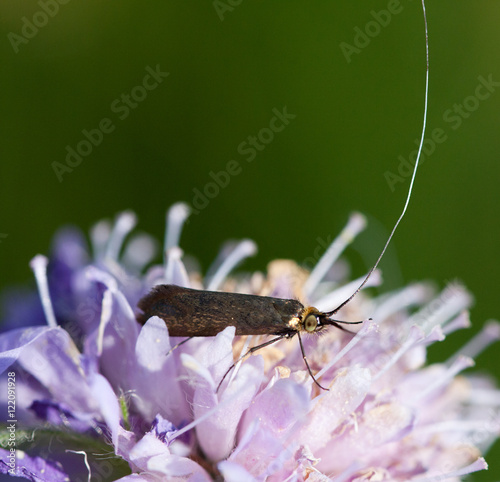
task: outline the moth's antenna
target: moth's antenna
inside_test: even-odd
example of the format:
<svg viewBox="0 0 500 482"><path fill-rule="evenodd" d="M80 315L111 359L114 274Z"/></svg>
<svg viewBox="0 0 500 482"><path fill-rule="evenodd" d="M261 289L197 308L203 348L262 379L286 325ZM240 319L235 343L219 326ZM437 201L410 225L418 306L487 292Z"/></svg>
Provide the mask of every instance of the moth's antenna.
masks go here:
<svg viewBox="0 0 500 482"><path fill-rule="evenodd" d="M379 256L377 260L360 285L352 295L335 309L327 314L330 316L334 314L352 300L363 287L377 267L385 253L388 246L398 226L405 214L411 197L415 178L421 155L424 139L427 119L428 99L429 75L429 54L428 31L425 4L425 0L422 0L422 7L425 29L426 64L425 100L424 101L424 114L422 132L417 156L405 204L401 214L397 220Z"/></svg>

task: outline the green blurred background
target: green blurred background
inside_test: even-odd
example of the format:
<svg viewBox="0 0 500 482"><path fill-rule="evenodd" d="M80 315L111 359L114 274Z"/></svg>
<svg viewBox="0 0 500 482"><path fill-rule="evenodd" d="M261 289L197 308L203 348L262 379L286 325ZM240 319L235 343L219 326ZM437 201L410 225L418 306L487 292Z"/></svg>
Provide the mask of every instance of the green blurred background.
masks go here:
<svg viewBox="0 0 500 482"><path fill-rule="evenodd" d="M225 239L249 237L259 243L259 255L245 264L244 269L264 269L269 260L282 256L300 261L312 255L319 241L337 234L353 209L368 215L370 226L347 252L355 276L360 276L375 259L403 205L409 178L390 189L384 174L398 171L398 156L408 157L421 130L425 72L423 23L420 1L401 0L389 24L372 33L369 44L347 59L340 47L342 41L352 45L356 28L364 30L377 12L399 2L306 1L194 1L132 2L67 1L44 25L40 1L3 0L0 6L2 21L1 115L0 239L1 287L32 280L28 262L36 253L47 252L53 232L68 222L87 230L95 221L129 208L139 215L139 229L163 237L165 208L180 199L192 204L195 189L201 190L212 180L209 173L223 171L230 160L238 161L242 171L186 226L181 243L186 252L197 256L205 270ZM410 208L382 265L388 289L413 280L432 279L441 287L454 278L462 279L475 295L476 304L472 310L473 328L432 349L433 360L444 360L489 318L499 317L497 289L499 224L498 208L500 89L496 85L488 99L466 101L471 108L459 125L445 113L475 93L479 75L500 82L500 3L491 1L461 2L443 0L427 4L431 57L428 133L440 127L447 137L424 162L419 172ZM66 146L74 147L85 138L81 130L96 129L103 118L110 118L114 128L73 171L55 175L53 162L65 164ZM285 107L295 117L249 164L237 146L270 124L274 109ZM121 120L111 103L142 83L147 67L156 68L170 74ZM495 346L476 360L479 369L499 373ZM488 481L500 478L499 447L490 453L491 470L473 480ZM41 25L22 40L24 17Z"/></svg>

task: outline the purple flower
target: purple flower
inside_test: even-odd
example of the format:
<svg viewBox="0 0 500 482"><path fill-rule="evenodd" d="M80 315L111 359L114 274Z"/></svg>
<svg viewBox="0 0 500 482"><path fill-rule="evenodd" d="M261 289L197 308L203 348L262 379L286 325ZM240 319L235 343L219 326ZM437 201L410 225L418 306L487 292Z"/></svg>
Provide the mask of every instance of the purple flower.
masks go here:
<svg viewBox="0 0 500 482"><path fill-rule="evenodd" d="M361 280L345 282L346 264L337 260L348 243L364 226L364 218L356 213L310 273L289 260L270 263L267 274L230 276L237 264L257 250L250 240L226 245L203 280L194 263L178 248L181 230L190 210L179 203L168 211L164 265L148 267L156 253L156 243L144 234L129 236L137 221L132 213L122 213L113 224L101 222L91 232L92 257L81 234L69 229L58 234L49 259L39 255L32 262L41 302L33 303L33 293L21 293L10 299L6 312L16 324L0 335L1 397L8 423L4 429L0 471L35 481L86 480L93 474L104 480L145 481L177 480L208 481L221 476L225 481L413 481L459 480L462 476L487 467L482 455L498 436L500 393L486 376L463 372L489 343L500 338L500 326L492 321L453 357L440 364L426 364L426 347L469 325L467 311L472 298L460 284L452 283L436 296L428 284L419 283L373 298L362 292L336 316L346 320L366 320L355 335L334 328L303 340L310 367L327 391L314 384L305 367L298 340L285 340L256 352L225 375L238 355L264 340L257 337L236 337L232 325L212 338L195 338L170 351L183 338L170 338L165 321L153 316L142 326L136 321L137 303L156 284L174 284L185 287L294 298L323 310L333 309L355 291ZM382 282L377 271L368 283L372 286Z"/></svg>

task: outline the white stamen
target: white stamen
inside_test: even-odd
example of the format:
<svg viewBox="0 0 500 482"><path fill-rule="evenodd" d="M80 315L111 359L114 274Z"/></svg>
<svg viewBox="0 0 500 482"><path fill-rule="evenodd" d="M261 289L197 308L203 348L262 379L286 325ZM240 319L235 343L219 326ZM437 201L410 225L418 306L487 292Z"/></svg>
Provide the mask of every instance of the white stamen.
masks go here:
<svg viewBox="0 0 500 482"><path fill-rule="evenodd" d="M381 377L385 373L400 359L403 354L407 352L410 348L420 341L424 339L424 333L422 329L415 325L410 328L407 340L403 343L399 349L394 353L388 362L377 374L373 376L372 380L375 381Z"/></svg>
<svg viewBox="0 0 500 482"><path fill-rule="evenodd" d="M283 480L283 482L287 482L294 481L294 482L298 480L297 474L297 470L299 469L295 469L294 472L292 472L290 476ZM317 472L317 470L313 468L314 471Z"/></svg>
<svg viewBox="0 0 500 482"><path fill-rule="evenodd" d="M470 319L468 311L464 311L456 317L451 321L446 324L443 328L443 332L446 336L458 330L463 329L469 328L471 325Z"/></svg>
<svg viewBox="0 0 500 482"><path fill-rule="evenodd" d="M92 247L92 251L95 259L98 260L104 258L108 242L111 232L111 224L107 220L102 220L97 223L91 227L90 232L90 239Z"/></svg>
<svg viewBox="0 0 500 482"><path fill-rule="evenodd" d="M166 220L166 224L164 248L164 253L167 253L170 248L179 246L180 237L184 223L191 213L191 208L186 203L180 202L171 206L167 213Z"/></svg>
<svg viewBox="0 0 500 482"><path fill-rule="evenodd" d="M94 266L88 266L85 270L85 274L87 278L93 281L103 283L114 295L118 290L118 286L117 282L113 276L106 272Z"/></svg>
<svg viewBox="0 0 500 482"><path fill-rule="evenodd" d="M332 367L347 353L365 336L374 330L378 329L378 325L372 320L365 320L360 330L347 344L336 356L315 375L315 378L318 379ZM314 381L309 377L307 381L306 380L306 385L310 385Z"/></svg>
<svg viewBox="0 0 500 482"><path fill-rule="evenodd" d="M91 480L91 468L88 462L87 456L86 452L82 451L76 451L68 449L66 449L66 452L74 453L76 454L80 454L84 456L84 463L88 471L88 482L92 481Z"/></svg>
<svg viewBox="0 0 500 482"><path fill-rule="evenodd" d="M119 290L117 280L108 273L93 266L86 267L85 274L88 279L104 284L108 288L115 298L123 313L130 319L135 320L135 316L133 310L130 305L123 293Z"/></svg>
<svg viewBox="0 0 500 482"><path fill-rule="evenodd" d="M486 470L488 466L484 458L480 457L476 461L461 469L452 472L444 473L436 471L434 475L412 478L410 482L437 482L452 478L456 478L461 477L468 474L482 470Z"/></svg>
<svg viewBox="0 0 500 482"><path fill-rule="evenodd" d="M366 226L366 218L362 214L355 212L350 216L347 224L337 237L331 244L311 272L307 280L304 284L303 289L305 296L309 299L312 294L333 264L345 249Z"/></svg>
<svg viewBox="0 0 500 482"><path fill-rule="evenodd" d="M412 432L417 435L424 434L429 434L447 432L471 432L481 430L483 429L486 421L484 420L449 420L444 422L429 424L421 426L416 426Z"/></svg>
<svg viewBox="0 0 500 482"><path fill-rule="evenodd" d="M448 363L450 363L460 356L466 356L471 358L475 358L490 345L500 339L500 324L495 321L490 321L483 327L481 331L477 334L468 342L454 355L450 359Z"/></svg>
<svg viewBox="0 0 500 482"><path fill-rule="evenodd" d="M299 447L299 442L296 440L286 447L283 448L280 453L271 458L270 462L267 466L265 470L258 474L256 480L260 481L264 481L268 480L273 475L277 473L284 467L285 463L289 460Z"/></svg>
<svg viewBox="0 0 500 482"><path fill-rule="evenodd" d="M500 406L500 390L488 389L474 388L473 395L473 399L470 401L475 405L481 405Z"/></svg>
<svg viewBox="0 0 500 482"><path fill-rule="evenodd" d="M96 343L97 347L97 356L100 357L102 353L103 349L103 344L104 334L105 328L111 318L112 310L112 294L110 290L106 290L103 295L101 316L98 331Z"/></svg>
<svg viewBox="0 0 500 482"><path fill-rule="evenodd" d="M354 461L351 465L340 474L331 479L335 482L345 482L351 479L351 478L362 466L360 462L358 461Z"/></svg>
<svg viewBox="0 0 500 482"><path fill-rule="evenodd" d="M166 253L167 259L165 267L165 272L164 276L167 284L172 284L183 287L190 287L190 283L188 274L186 269L184 265L181 260L183 252L179 247L173 245Z"/></svg>
<svg viewBox="0 0 500 482"><path fill-rule="evenodd" d="M129 320L134 320L135 322L135 317L134 312L130 304L125 296L121 291L117 291L114 295L123 313Z"/></svg>
<svg viewBox="0 0 500 482"><path fill-rule="evenodd" d="M215 393L216 385L214 380L208 368L202 364L192 356L185 353L180 354L182 365L186 368L194 372L203 378L205 382L210 386L207 387Z"/></svg>
<svg viewBox="0 0 500 482"><path fill-rule="evenodd" d="M336 289L332 292L313 303L320 311L326 311L330 310L347 298L365 277L361 277L343 286ZM380 270L375 270L371 277L364 286L367 287L379 286L382 282Z"/></svg>
<svg viewBox="0 0 500 482"><path fill-rule="evenodd" d="M243 359L239 359L237 363L235 365L232 371L231 375L227 384L227 386L229 386L238 373L243 361ZM240 353L240 356L248 351L248 348L253 338L253 335L250 335L246 337L244 345Z"/></svg>
<svg viewBox="0 0 500 482"><path fill-rule="evenodd" d="M446 322L468 307L472 302L472 296L460 285L455 283L448 286L433 300L415 314L411 316L408 322L412 324L418 324L428 333L434 326L439 325L444 326Z"/></svg>
<svg viewBox="0 0 500 482"><path fill-rule="evenodd" d="M398 312L415 305L420 305L429 300L432 295L432 290L429 285L422 283L418 283L407 286L397 292L384 297L384 300L377 306L373 312L372 318L382 321L388 318Z"/></svg>
<svg viewBox="0 0 500 482"><path fill-rule="evenodd" d="M34 273L39 293L40 298L47 323L49 327L57 327L57 323L54 312L52 303L50 297L47 275L47 271L48 259L42 255L37 255L30 261L30 266Z"/></svg>
<svg viewBox="0 0 500 482"><path fill-rule="evenodd" d="M231 455L234 460L240 452L243 451L252 440L260 426L260 422L258 418L254 418L249 424L246 430L241 437L238 442L238 444Z"/></svg>
<svg viewBox="0 0 500 482"><path fill-rule="evenodd" d="M117 261L125 238L128 234L135 226L137 223L137 216L131 211L126 211L119 214L117 217L108 241L106 249L105 257Z"/></svg>
<svg viewBox="0 0 500 482"><path fill-rule="evenodd" d="M438 376L438 378L425 389L420 392L415 394L414 401L416 402L419 400L424 399L434 392L436 390L449 383L450 380L455 377L458 373L467 368L474 366L474 362L471 358L459 356L445 372Z"/></svg>
<svg viewBox="0 0 500 482"><path fill-rule="evenodd" d="M156 240L150 236L145 234L139 234L130 239L130 241L125 246L122 258L122 264L135 270L141 272L147 264L148 265L153 260L156 255L158 248Z"/></svg>
<svg viewBox="0 0 500 482"><path fill-rule="evenodd" d="M419 344L422 345L427 346L439 341L439 342L444 340L445 336L441 327L439 326L435 326L425 337Z"/></svg>
<svg viewBox="0 0 500 482"><path fill-rule="evenodd" d="M230 405L239 395L237 391L224 398L211 409L195 420L194 421L175 432L168 440L170 443L184 433L192 429L205 420L211 417L218 411L225 407L226 405ZM195 359L183 353L181 356L182 360L184 366L196 370L201 366L195 361L196 366L191 365L191 362ZM215 391L215 384L212 379L211 385L213 390ZM187 359L191 358L191 360Z"/></svg>
<svg viewBox="0 0 500 482"><path fill-rule="evenodd" d="M224 260L210 280L207 287L207 290L217 290L231 271L246 258L255 255L257 251L257 245L251 240L247 239L240 242Z"/></svg>
<svg viewBox="0 0 500 482"><path fill-rule="evenodd" d="M166 284L165 275L165 269L163 265L157 265L149 268L146 273L144 277L143 283L145 287L150 288L159 284Z"/></svg>
<svg viewBox="0 0 500 482"><path fill-rule="evenodd" d="M498 439L498 431L494 433L484 434L484 432L483 431L484 439L479 442L478 443L479 447L478 447L483 454L489 453L490 449L495 443Z"/></svg>

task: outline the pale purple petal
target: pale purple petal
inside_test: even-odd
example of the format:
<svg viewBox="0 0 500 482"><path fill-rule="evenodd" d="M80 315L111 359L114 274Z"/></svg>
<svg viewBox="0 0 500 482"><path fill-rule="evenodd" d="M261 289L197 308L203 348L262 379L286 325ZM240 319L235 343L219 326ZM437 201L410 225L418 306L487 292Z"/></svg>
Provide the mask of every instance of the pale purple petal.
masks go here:
<svg viewBox="0 0 500 482"><path fill-rule="evenodd" d="M183 254L181 249L175 246L169 249L166 254L167 257L167 261L165 269L165 283L185 287L190 287L190 283L187 271L181 259Z"/></svg>
<svg viewBox="0 0 500 482"><path fill-rule="evenodd" d="M169 480L165 477L183 477L187 480L195 482L210 482L210 478L203 468L193 461L187 458L171 454L167 445L159 440L153 433L147 433L130 451L127 458L133 465L134 471L141 472L146 472L151 475L160 478L157 480Z"/></svg>
<svg viewBox="0 0 500 482"><path fill-rule="evenodd" d="M232 343L234 338L235 328L231 326L225 329L214 337L207 340L207 343L203 344L198 350L195 356L209 371L214 382L219 383L222 378L233 363L233 358Z"/></svg>
<svg viewBox="0 0 500 482"><path fill-rule="evenodd" d="M173 353L168 354L171 347L167 328L165 322L157 317L151 317L140 331L135 348L135 356L137 360L137 365L130 375L131 386L135 387L136 396L134 400L144 417L152 421L158 412L177 425L189 418L189 410L184 393L181 388L179 378L171 375L178 372L177 361Z"/></svg>
<svg viewBox="0 0 500 482"><path fill-rule="evenodd" d="M325 446L332 438L333 433L359 406L365 398L370 387L371 379L368 369L358 367L346 368L339 372L330 386L329 391L317 398L311 411L308 415L307 425L301 429L298 439L304 445L308 446L313 453Z"/></svg>
<svg viewBox="0 0 500 482"><path fill-rule="evenodd" d="M332 434L332 438L322 449L315 451L316 456L321 459L317 467L324 473L337 472L344 470L353 462L359 458L370 465L389 455L391 447L384 447L384 445L403 438L408 434L412 427L414 415L412 410L402 405L388 403L377 406L357 417L349 420L341 432Z"/></svg>
<svg viewBox="0 0 500 482"><path fill-rule="evenodd" d="M35 399L31 404L29 408L33 413L37 417L41 420L45 421L52 425L62 425L77 432L83 432L93 428L94 425L89 417L84 415L79 418L79 414L73 412L64 404L45 399Z"/></svg>
<svg viewBox="0 0 500 482"><path fill-rule="evenodd" d="M70 478L63 470L62 466L57 463L45 460L40 457L31 457L27 454L21 451L17 451L15 464L12 466L9 459L9 451L4 449L0 448L0 474L7 474L30 480L32 482L69 482Z"/></svg>
<svg viewBox="0 0 500 482"><path fill-rule="evenodd" d="M97 404L103 419L111 433L111 439L114 446L118 447L119 426L121 417L119 404L116 396L110 384L105 377L99 374L93 374L90 378L90 392Z"/></svg>
<svg viewBox="0 0 500 482"><path fill-rule="evenodd" d="M269 466L275 462L277 458L284 448L283 442L273 433L260 426L257 419L256 424L250 435L242 440L227 460L239 464L255 477L259 477L263 474L267 472Z"/></svg>
<svg viewBox="0 0 500 482"><path fill-rule="evenodd" d="M225 405L223 410L218 411L210 418L202 422L196 427L196 431L200 445L207 457L214 461L218 461L228 456L234 447L236 432L242 415L249 406L260 385L263 371L263 361L261 357L253 357L241 366L236 376L226 388L220 398L220 403L233 397L232 403ZM200 383L195 391L194 400L194 413L195 419L204 415L213 405L214 399L208 388Z"/></svg>
<svg viewBox="0 0 500 482"><path fill-rule="evenodd" d="M109 322L105 325L102 346L102 353L100 357L100 364L102 368L103 375L107 377L116 391L119 388L126 390L130 389L130 378L133 377L136 368L135 351L135 346L139 331L137 322L123 312L121 303L118 302L113 293L112 313Z"/></svg>
<svg viewBox="0 0 500 482"><path fill-rule="evenodd" d="M36 341L41 337L45 337L57 328L42 327L32 328L23 328L7 332L0 335L0 373L2 373L16 361L25 348Z"/></svg>
<svg viewBox="0 0 500 482"><path fill-rule="evenodd" d="M159 480L160 479L156 476L151 474L144 473L142 474L133 474L117 479L117 482L158 482Z"/></svg>
<svg viewBox="0 0 500 482"><path fill-rule="evenodd" d="M131 449L127 457L134 465L138 469L145 471L149 471L149 464L151 460L159 456L159 457L166 458L170 456L170 452L167 445L161 441L152 433L146 433Z"/></svg>
<svg viewBox="0 0 500 482"><path fill-rule="evenodd" d="M233 462L225 461L219 463L218 467L224 478L225 482L254 482L255 480L254 476L249 473L245 468L238 464Z"/></svg>
<svg viewBox="0 0 500 482"><path fill-rule="evenodd" d="M260 427L268 431L278 437L283 433L290 429L293 425L303 419L308 413L310 406L310 395L308 389L290 379L280 379L259 393L244 415L240 432L241 436L247 432L254 420L259 420Z"/></svg>
<svg viewBox="0 0 500 482"><path fill-rule="evenodd" d="M63 403L75 412L93 413L97 407L92 397L80 363L80 354L66 331L60 328L54 328L43 337L39 337L25 350L20 353L18 361L22 367L32 375L47 388L57 402Z"/></svg>

